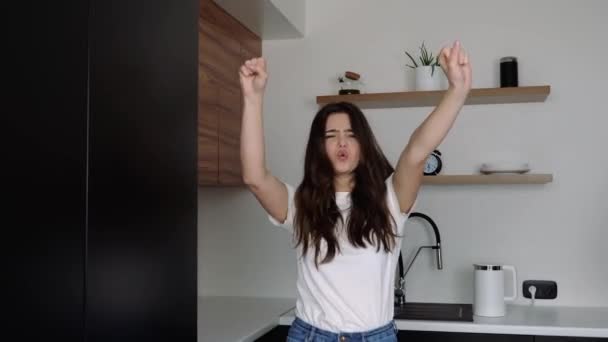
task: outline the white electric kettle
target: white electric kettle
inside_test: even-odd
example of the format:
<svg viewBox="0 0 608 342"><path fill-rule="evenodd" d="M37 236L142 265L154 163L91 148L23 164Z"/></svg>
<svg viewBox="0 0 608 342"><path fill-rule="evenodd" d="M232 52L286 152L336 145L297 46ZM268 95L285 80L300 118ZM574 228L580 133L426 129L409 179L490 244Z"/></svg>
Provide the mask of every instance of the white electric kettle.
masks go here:
<svg viewBox="0 0 608 342"><path fill-rule="evenodd" d="M475 289L473 309L473 315L489 317L499 317L505 315L505 301L512 301L516 299L517 295L517 289L516 272L515 267L510 265L474 264ZM504 271L506 270L512 272L512 296L505 296Z"/></svg>

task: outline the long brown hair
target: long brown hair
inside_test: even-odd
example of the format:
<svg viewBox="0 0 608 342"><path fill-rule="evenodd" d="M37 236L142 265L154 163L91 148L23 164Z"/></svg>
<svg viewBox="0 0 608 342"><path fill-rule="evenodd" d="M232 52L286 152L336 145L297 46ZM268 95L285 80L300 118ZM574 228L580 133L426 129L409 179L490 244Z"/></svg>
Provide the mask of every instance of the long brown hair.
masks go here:
<svg viewBox="0 0 608 342"><path fill-rule="evenodd" d="M324 105L317 113L312 123L305 156L304 177L295 194L296 214L294 223L296 246L302 244L304 256L311 246L315 250L315 263L318 267L322 239L327 243L327 251L320 263L329 263L340 249L335 230L337 222L345 223L335 202L334 169L325 149L325 132L327 119L331 114L342 113L348 114L353 133L360 146L360 161L354 172L355 183L351 195L352 206L346 228L349 242L356 247L366 248L366 242L377 247L378 252L381 246L387 252L394 248L396 234L392 230L390 215L386 201L386 190L385 180L394 170L380 148L362 111L352 103L341 102Z"/></svg>

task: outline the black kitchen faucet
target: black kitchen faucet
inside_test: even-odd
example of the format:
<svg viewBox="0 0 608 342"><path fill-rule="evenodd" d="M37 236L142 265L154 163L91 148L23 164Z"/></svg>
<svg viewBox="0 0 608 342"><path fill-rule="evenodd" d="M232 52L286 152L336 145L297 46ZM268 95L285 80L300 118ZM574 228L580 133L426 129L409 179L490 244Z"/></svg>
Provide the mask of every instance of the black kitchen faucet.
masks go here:
<svg viewBox="0 0 608 342"><path fill-rule="evenodd" d="M441 270L443 268L442 264L441 245L440 233L436 224L428 215L418 212L412 212L409 216L409 218L417 217L426 220L430 224L434 231L435 237L435 245L429 246L423 246L419 247L415 255L409 263L404 273L403 264L402 252L400 251L398 264L399 270L399 283L395 290L395 305L404 305L406 301L405 294L406 296L405 285L405 277L422 249L428 248L436 251L437 265L437 269Z"/></svg>

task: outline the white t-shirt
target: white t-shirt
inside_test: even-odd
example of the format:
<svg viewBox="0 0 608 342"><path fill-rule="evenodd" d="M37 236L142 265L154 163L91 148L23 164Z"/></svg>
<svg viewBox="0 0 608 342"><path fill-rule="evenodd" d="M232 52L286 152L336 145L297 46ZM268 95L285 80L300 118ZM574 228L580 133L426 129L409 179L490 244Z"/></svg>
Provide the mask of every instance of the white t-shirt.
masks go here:
<svg viewBox="0 0 608 342"><path fill-rule="evenodd" d="M297 299L295 313L297 317L316 327L333 332L361 332L377 328L388 323L393 319L394 309L394 279L404 227L410 213L401 213L398 201L393 185L391 176L386 180L387 192L387 206L396 223L393 228L400 236L396 238L395 248L387 254L381 246L380 251L376 252L376 246L368 246L364 248L355 248L348 240L342 227L337 227L340 248L331 262L320 264L317 270L314 260L314 247L309 249L305 257L301 256L302 247L298 245L297 276ZM293 232L293 222L295 214L294 189L291 185L286 184L288 191L288 213L284 223L279 222L269 215L269 219L274 225L283 227ZM351 201L349 192L336 192L336 203L346 221L350 212ZM322 239L320 258L325 255L326 245Z"/></svg>

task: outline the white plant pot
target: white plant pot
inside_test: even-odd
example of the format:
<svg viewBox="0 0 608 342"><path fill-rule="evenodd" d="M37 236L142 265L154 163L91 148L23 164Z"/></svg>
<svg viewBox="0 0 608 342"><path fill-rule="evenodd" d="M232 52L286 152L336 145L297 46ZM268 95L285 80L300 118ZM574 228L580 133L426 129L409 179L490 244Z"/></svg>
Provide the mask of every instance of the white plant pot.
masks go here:
<svg viewBox="0 0 608 342"><path fill-rule="evenodd" d="M420 91L429 90L444 90L448 88L448 83L447 78L444 73L440 66L434 66L434 72L432 72L432 66L421 66L416 68L415 69L415 76L416 80L415 85L415 89Z"/></svg>

